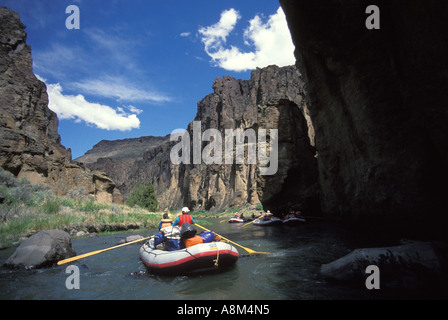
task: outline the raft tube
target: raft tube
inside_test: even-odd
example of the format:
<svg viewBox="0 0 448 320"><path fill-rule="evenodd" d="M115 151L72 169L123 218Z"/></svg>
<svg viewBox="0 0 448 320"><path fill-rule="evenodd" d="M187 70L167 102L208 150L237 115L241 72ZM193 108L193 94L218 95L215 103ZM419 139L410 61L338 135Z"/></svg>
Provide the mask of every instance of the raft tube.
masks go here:
<svg viewBox="0 0 448 320"><path fill-rule="evenodd" d="M240 219L242 218L230 218L228 222L231 223L244 223L252 221L252 219L246 218Z"/></svg>
<svg viewBox="0 0 448 320"><path fill-rule="evenodd" d="M253 223L254 225L263 226L279 225L282 224L282 220L280 218L276 217L272 217L272 218L268 220L256 219Z"/></svg>
<svg viewBox="0 0 448 320"><path fill-rule="evenodd" d="M290 217L292 218L285 219L283 220L283 224L288 225L294 225L301 224L306 222L306 219L303 217Z"/></svg>
<svg viewBox="0 0 448 320"><path fill-rule="evenodd" d="M159 250L152 247L152 242L145 242L138 251L141 259L150 272L157 274L172 275L178 275L187 274L192 272L210 269L220 269L229 267L235 264L239 256L238 252L235 247L227 243L221 242L213 242L194 245L188 248L174 251Z"/></svg>

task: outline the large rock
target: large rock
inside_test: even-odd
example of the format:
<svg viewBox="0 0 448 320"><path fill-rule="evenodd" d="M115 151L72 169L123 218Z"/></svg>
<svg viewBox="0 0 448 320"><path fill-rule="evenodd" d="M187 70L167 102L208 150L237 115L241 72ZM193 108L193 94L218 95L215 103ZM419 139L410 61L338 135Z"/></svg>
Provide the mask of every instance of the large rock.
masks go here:
<svg viewBox="0 0 448 320"><path fill-rule="evenodd" d="M71 151L60 144L61 139L58 133L58 119L55 113L48 108L48 97L45 84L37 79L32 70L31 48L26 44L26 37L25 26L21 23L18 14L3 7L0 11L0 155L0 167L11 172L20 179L25 178L34 184L47 184L56 195L65 195L72 189L83 187L84 193L96 197L98 201L109 202L114 201L114 190L116 202L120 202L120 197L115 190L114 182L102 173L93 173L82 166L70 163L71 159Z"/></svg>
<svg viewBox="0 0 448 320"><path fill-rule="evenodd" d="M366 278L371 272L366 272L367 267L371 265L377 266L379 271L378 276L380 287L399 288L431 287L447 279L445 272L446 247L442 246L443 245L417 241L397 246L373 248L368 248L356 249L347 255L327 264L322 265L321 270L321 274L326 280L344 283L354 283L363 286Z"/></svg>
<svg viewBox="0 0 448 320"><path fill-rule="evenodd" d="M383 233L389 228L390 233L400 236L424 235L432 237L446 237L448 222L446 195L448 174L448 99L446 75L448 71L448 44L444 30L448 30L448 2L439 0L375 1L380 11L380 30L370 30L365 27L366 9L372 3L366 0L354 1L308 1L280 0L295 46L296 64L307 84L308 107L315 132L315 144L318 154L319 182L321 189L322 210L327 214L338 215L364 222L370 230L375 223Z"/></svg>
<svg viewBox="0 0 448 320"><path fill-rule="evenodd" d="M60 230L48 230L39 232L27 239L23 241L13 254L8 259L5 263L5 266L9 267L30 269L31 268L42 268L51 266L59 261L76 255L76 254L71 245L70 236L68 233Z"/></svg>

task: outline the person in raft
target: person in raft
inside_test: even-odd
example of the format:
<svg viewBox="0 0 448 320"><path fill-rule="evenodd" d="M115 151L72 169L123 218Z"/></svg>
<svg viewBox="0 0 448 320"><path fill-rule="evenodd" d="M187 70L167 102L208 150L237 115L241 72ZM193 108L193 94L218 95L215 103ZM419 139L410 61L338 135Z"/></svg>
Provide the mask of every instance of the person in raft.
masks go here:
<svg viewBox="0 0 448 320"><path fill-rule="evenodd" d="M181 248L187 248L197 244L213 242L214 241L219 241L222 239L212 231L203 232L196 236L197 230L189 223L185 221L182 225L180 233L181 233Z"/></svg>
<svg viewBox="0 0 448 320"><path fill-rule="evenodd" d="M181 249L181 229L177 226L168 225L168 226L161 228L159 232L154 235L153 245L156 249L170 251L175 251Z"/></svg>
<svg viewBox="0 0 448 320"><path fill-rule="evenodd" d="M172 225L174 226L179 225L177 226L182 227L183 223L187 222L190 224L195 224L195 222L193 218L189 213L190 211L188 207L183 207L182 210L182 214L178 216Z"/></svg>
<svg viewBox="0 0 448 320"><path fill-rule="evenodd" d="M261 220L266 221L270 220L273 216L273 214L269 211L271 210L267 210L266 214L262 216L264 217L261 218Z"/></svg>
<svg viewBox="0 0 448 320"><path fill-rule="evenodd" d="M164 212L162 220L159 223L158 229L161 230L161 229L172 225L173 222L172 219L169 218L169 214Z"/></svg>

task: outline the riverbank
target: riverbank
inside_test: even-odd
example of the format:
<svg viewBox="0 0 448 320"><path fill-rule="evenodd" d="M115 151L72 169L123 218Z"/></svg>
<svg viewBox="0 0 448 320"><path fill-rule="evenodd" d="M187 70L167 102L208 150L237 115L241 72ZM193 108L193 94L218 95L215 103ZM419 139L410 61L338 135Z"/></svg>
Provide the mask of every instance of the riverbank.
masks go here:
<svg viewBox="0 0 448 320"><path fill-rule="evenodd" d="M9 205L2 204L2 217L0 225L0 249L17 245L24 239L42 230L57 229L66 231L73 237L77 237L103 233L142 229L156 229L164 212L151 212L139 207L130 207L125 205L107 204L99 203L92 200L79 200L62 197L57 197L47 194L44 198L40 199L34 194L35 199L27 201L14 201ZM191 213L196 220L203 218L216 217L228 219L234 215L235 210L230 210L222 213L198 212ZM172 210L169 214L173 220L179 213Z"/></svg>
<svg viewBox="0 0 448 320"><path fill-rule="evenodd" d="M22 182L20 186L10 188L0 185L0 191L3 200L0 204L0 249L18 245L24 239L42 230L57 229L68 232L73 237L87 236L93 233L97 234L142 229L156 229L164 212L151 212L137 206L133 207L122 205L99 203L90 199L75 199L67 197L57 197L43 187L38 187ZM220 214L205 212L191 212L196 219L206 218L211 216L216 217L230 218L234 213L234 209ZM169 214L173 220L180 213L172 210Z"/></svg>
<svg viewBox="0 0 448 320"><path fill-rule="evenodd" d="M59 229L67 232L72 236L80 236L93 233L98 233L120 231L124 231L132 229L149 228L155 228L160 220L161 214L149 212L141 208L132 208L125 206L111 205L103 204L91 201L82 201L65 198L55 197L29 206L24 203L8 208L10 212L0 225L0 248L3 248L18 244L23 239L43 230L54 229Z"/></svg>
<svg viewBox="0 0 448 320"><path fill-rule="evenodd" d="M0 249L20 244L21 240L43 230L57 229L66 231L72 236L82 236L94 233L100 233L122 231L146 228L147 229L156 229L164 212L151 212L138 206L130 207L126 205L108 204L96 202L93 198L84 196L80 189L71 190L66 197L59 197L54 195L49 188L43 185L34 185L24 179L18 180L10 173L0 169ZM212 217L229 218L237 212L244 212L239 208L233 208L221 213L213 213L206 211L190 212L197 219ZM175 210L170 210L169 215L174 220L181 211ZM244 210L245 214L250 215L248 210Z"/></svg>

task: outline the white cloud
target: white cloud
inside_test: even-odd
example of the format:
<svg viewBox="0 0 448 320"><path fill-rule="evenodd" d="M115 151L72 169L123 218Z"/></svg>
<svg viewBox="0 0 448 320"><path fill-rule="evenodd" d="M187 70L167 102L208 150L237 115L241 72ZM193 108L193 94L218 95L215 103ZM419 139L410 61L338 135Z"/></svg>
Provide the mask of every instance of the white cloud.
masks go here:
<svg viewBox="0 0 448 320"><path fill-rule="evenodd" d="M206 53L211 57L213 62L218 66L227 70L238 71L243 71L274 64L281 66L291 65L295 63L294 47L283 11L280 6L276 13L270 16L265 24L257 14L249 23L249 27L244 30L244 44L254 47L254 51L244 52L239 48L234 46L226 47L226 40L229 34L233 31L238 20L241 18L238 12L234 9L227 10L222 12L219 22L211 26L201 28L197 31L202 35L201 40L204 44Z"/></svg>
<svg viewBox="0 0 448 320"><path fill-rule="evenodd" d="M181 38L182 37L186 37L190 36L191 33L189 32L184 32L180 33Z"/></svg>
<svg viewBox="0 0 448 320"><path fill-rule="evenodd" d="M118 99L120 101L132 101L155 102L166 102L171 101L171 98L162 94L141 89L130 83L126 79L115 77L106 77L101 79L91 79L71 84L74 88L81 90L85 93L103 97Z"/></svg>
<svg viewBox="0 0 448 320"><path fill-rule="evenodd" d="M59 119L74 119L77 123L84 121L88 124L93 125L101 129L110 130L116 130L125 131L137 128L140 126L140 121L135 113L139 113L142 111L131 106L127 107L131 113L126 113L123 108L119 108L115 109L109 106L96 103L92 103L85 100L84 96L80 95L66 95L62 94L62 87L58 84L47 84L47 90L49 97L49 108L57 113ZM135 112L137 110L140 112Z"/></svg>
<svg viewBox="0 0 448 320"><path fill-rule="evenodd" d="M219 22L211 26L201 28L197 31L203 36L201 39L205 46L205 49L210 56L209 51L218 51L222 50L225 43L227 37L234 28L238 20L241 18L237 10L233 9L226 10L222 12Z"/></svg>
<svg viewBox="0 0 448 320"><path fill-rule="evenodd" d="M131 105L126 107L128 108L127 109L132 113L139 114L143 112L143 110L137 108Z"/></svg>

